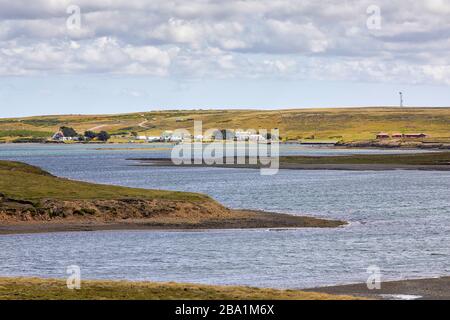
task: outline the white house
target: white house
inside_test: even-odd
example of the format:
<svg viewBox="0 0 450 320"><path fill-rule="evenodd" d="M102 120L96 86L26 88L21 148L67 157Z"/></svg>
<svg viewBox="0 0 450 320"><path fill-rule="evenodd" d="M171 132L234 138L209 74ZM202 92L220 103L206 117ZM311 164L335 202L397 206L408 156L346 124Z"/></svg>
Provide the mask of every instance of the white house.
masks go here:
<svg viewBox="0 0 450 320"><path fill-rule="evenodd" d="M249 141L262 141L267 140L260 134L251 134L249 137Z"/></svg>
<svg viewBox="0 0 450 320"><path fill-rule="evenodd" d="M237 141L245 141L249 140L249 135L250 137L251 133L247 131L236 131L235 133L235 137Z"/></svg>
<svg viewBox="0 0 450 320"><path fill-rule="evenodd" d="M169 139L168 141L173 142L181 142L183 140L183 136L179 135L172 135Z"/></svg>
<svg viewBox="0 0 450 320"><path fill-rule="evenodd" d="M75 141L79 140L78 137L65 137L62 131L57 131L52 137L53 140L60 141Z"/></svg>
<svg viewBox="0 0 450 320"><path fill-rule="evenodd" d="M56 132L52 137L53 140L62 141L63 141L63 138L65 138L63 133L60 131L58 132Z"/></svg>
<svg viewBox="0 0 450 320"><path fill-rule="evenodd" d="M252 132L246 131L238 131L235 133L235 137L237 141L262 141L266 139L260 134L257 134Z"/></svg>
<svg viewBox="0 0 450 320"><path fill-rule="evenodd" d="M148 142L159 142L161 141L161 137L157 136L148 136L147 139Z"/></svg>
<svg viewBox="0 0 450 320"><path fill-rule="evenodd" d="M203 141L204 137L203 135L197 135L195 136L194 137L194 141L201 142Z"/></svg>
<svg viewBox="0 0 450 320"><path fill-rule="evenodd" d="M164 131L161 135L161 137L160 137L162 141L170 141L170 139L173 135L173 131L169 130Z"/></svg>

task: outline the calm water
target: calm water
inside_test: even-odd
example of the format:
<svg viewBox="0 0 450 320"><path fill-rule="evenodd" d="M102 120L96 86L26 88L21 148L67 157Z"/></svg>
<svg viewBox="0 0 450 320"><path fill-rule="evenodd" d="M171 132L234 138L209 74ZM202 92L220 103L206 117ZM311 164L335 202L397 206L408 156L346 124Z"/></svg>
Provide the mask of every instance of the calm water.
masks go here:
<svg viewBox="0 0 450 320"><path fill-rule="evenodd" d="M88 232L0 236L0 275L27 275L51 277L66 277L65 270L68 265L76 264L81 266L83 278L128 279L195 282L219 284L246 284L258 286L298 288L334 284L367 281L366 268L371 265L380 266L384 279L396 279L450 274L450 172L409 171L363 172L339 171L280 171L276 176L260 176L258 170L209 168L173 168L132 166L127 157L163 157L169 154L168 146L146 146L147 150L123 150L124 146L107 146L114 149L95 150L101 146L0 145L0 158L18 160L41 166L57 175L89 181L137 187L167 189L207 193L230 207L268 210L343 219L350 221L351 225L344 228L322 230L308 229L279 231L259 230L238 230L183 232L128 231ZM281 154L331 155L336 154L385 152L378 150L339 150L282 145Z"/></svg>

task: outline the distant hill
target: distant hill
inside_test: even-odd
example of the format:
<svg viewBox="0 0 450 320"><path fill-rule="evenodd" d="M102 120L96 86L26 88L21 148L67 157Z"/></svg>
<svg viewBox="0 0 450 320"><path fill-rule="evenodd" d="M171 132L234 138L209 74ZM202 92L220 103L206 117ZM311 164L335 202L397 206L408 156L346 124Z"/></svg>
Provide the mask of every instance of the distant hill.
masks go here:
<svg viewBox="0 0 450 320"><path fill-rule="evenodd" d="M378 132L389 132L411 133L424 132L431 136L435 140L450 141L450 108L411 108L374 107L370 108L344 108L310 109L266 110L179 110L146 112L112 115L85 115L41 116L22 118L0 119L0 140L10 140L14 137L41 137L55 131L61 126L71 126L81 133L87 130L99 131L105 130L113 134L126 136L133 132L143 135L159 135L162 131L181 128L192 129L194 120L202 120L204 129L216 128L221 129L265 129L278 128L283 139L312 139L353 141L373 139Z"/></svg>

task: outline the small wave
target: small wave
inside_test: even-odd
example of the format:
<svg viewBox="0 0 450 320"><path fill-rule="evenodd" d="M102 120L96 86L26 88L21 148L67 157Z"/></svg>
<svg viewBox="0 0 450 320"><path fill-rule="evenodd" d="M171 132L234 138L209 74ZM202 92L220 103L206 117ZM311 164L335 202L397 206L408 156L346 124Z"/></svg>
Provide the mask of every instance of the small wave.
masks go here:
<svg viewBox="0 0 450 320"><path fill-rule="evenodd" d="M397 294L382 294L381 297L391 300L416 300L422 298L422 296L416 295Z"/></svg>

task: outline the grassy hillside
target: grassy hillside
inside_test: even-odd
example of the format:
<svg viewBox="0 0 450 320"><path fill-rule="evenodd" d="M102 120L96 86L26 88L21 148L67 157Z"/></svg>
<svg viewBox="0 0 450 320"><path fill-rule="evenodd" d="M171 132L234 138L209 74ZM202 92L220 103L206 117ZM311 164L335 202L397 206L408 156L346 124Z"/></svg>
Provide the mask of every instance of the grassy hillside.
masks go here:
<svg viewBox="0 0 450 320"><path fill-rule="evenodd" d="M83 230L150 229L218 229L241 228L284 228L317 227L324 228L337 227L347 224L343 221L319 219L313 217L244 210L234 210L226 208L206 195L195 193L140 189L88 183L60 178L54 176L36 167L16 162L0 161L0 234Z"/></svg>
<svg viewBox="0 0 450 320"><path fill-rule="evenodd" d="M114 281L82 281L80 290L68 290L64 280L28 278L0 278L0 300L49 300L53 299L68 300L102 300L106 299L123 300L167 300L176 299L199 300L240 300L244 299L251 300L340 300L357 299L350 296L308 292L296 290L287 290L265 289L239 286L214 286L190 284L168 283L140 282Z"/></svg>
<svg viewBox="0 0 450 320"><path fill-rule="evenodd" d="M204 195L192 193L168 191L140 189L106 185L95 184L59 178L53 176L39 168L18 162L4 161L0 161L0 193L9 198L16 199L31 200L48 198L62 200L84 200L101 199L106 200L110 199L127 198L157 199L174 200L203 201L211 198Z"/></svg>
<svg viewBox="0 0 450 320"><path fill-rule="evenodd" d="M105 130L118 135L126 135L133 131L141 134L158 135L165 130L171 130L179 128L192 129L193 120L201 120L205 129L213 128L224 129L264 129L279 128L282 137L290 139L306 139L314 136L315 139L352 141L374 139L375 134L381 131L388 132L423 132L429 134L432 140L445 141L450 141L450 108L387 108L380 107L374 108L304 109L278 110L186 110L143 112L139 113L115 115L84 115L48 116L8 119L0 119L0 139L8 140L8 135L17 132L27 133L31 136L36 136L36 132L54 132L62 125L74 127L79 133L89 129L95 131Z"/></svg>

